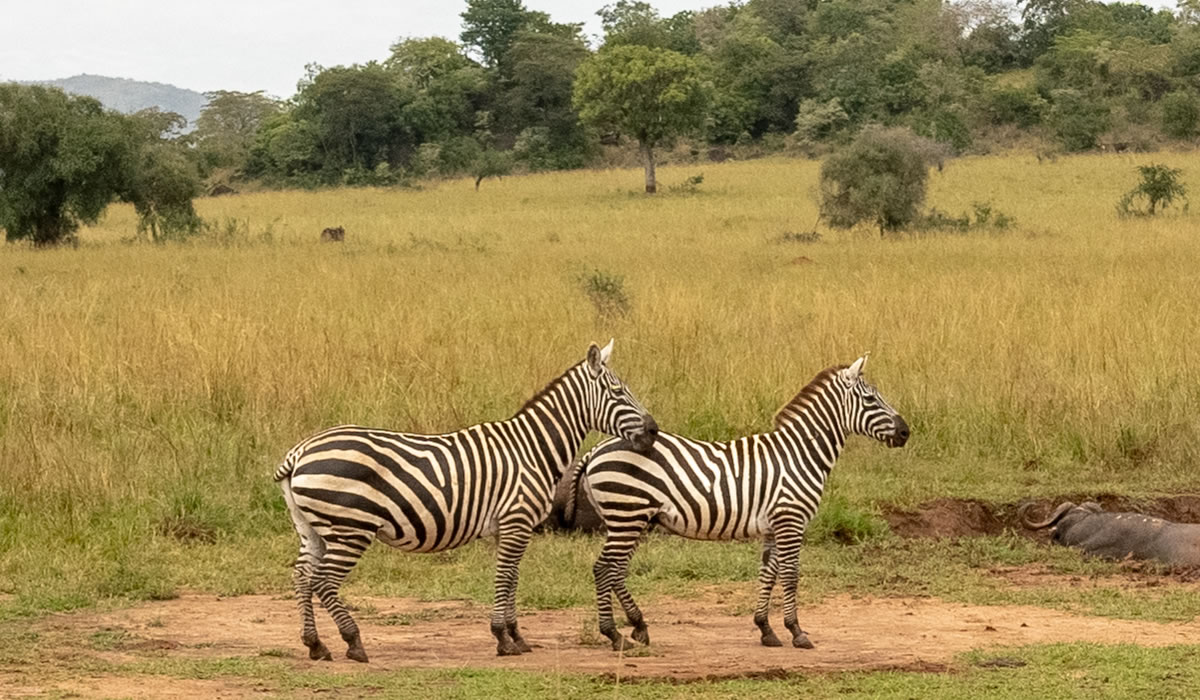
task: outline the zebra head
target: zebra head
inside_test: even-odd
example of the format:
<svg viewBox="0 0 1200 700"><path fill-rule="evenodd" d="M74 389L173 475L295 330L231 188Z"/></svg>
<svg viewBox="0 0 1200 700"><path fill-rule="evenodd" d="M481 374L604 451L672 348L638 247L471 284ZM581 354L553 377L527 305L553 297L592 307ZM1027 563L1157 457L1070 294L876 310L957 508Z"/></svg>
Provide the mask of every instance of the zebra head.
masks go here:
<svg viewBox="0 0 1200 700"><path fill-rule="evenodd" d="M849 366L838 371L838 376L845 390L845 400L843 404L843 425L847 431L876 439L890 447L902 447L908 440L910 433L908 424L888 403L879 393L876 387L867 382L862 375L869 353L865 354Z"/></svg>
<svg viewBox="0 0 1200 700"><path fill-rule="evenodd" d="M589 427L603 433L617 436L630 441L637 450L646 451L652 446L659 429L654 419L641 405L624 382L617 377L608 366L614 344L612 339L603 349L593 343L589 348L586 361L587 372L591 382L587 392L590 423Z"/></svg>

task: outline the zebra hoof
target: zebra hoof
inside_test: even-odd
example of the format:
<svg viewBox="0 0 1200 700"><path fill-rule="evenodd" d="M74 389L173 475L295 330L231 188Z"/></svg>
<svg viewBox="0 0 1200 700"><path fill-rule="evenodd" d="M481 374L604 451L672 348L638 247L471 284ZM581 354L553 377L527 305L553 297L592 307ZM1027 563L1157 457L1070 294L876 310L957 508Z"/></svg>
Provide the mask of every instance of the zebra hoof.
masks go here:
<svg viewBox="0 0 1200 700"><path fill-rule="evenodd" d="M814 644L809 639L805 633L801 633L794 636L792 643L793 647L805 649L814 649Z"/></svg>
<svg viewBox="0 0 1200 700"><path fill-rule="evenodd" d="M763 646L770 647L782 647L783 645L781 641L773 631L762 634L761 642Z"/></svg>
<svg viewBox="0 0 1200 700"><path fill-rule="evenodd" d="M332 661L332 655L330 651L323 643L318 641L315 645L309 647L309 655L311 660L315 660Z"/></svg>
<svg viewBox="0 0 1200 700"><path fill-rule="evenodd" d="M513 640L513 641L518 650L523 654L526 653L530 653L532 650L529 644L522 638L517 638Z"/></svg>
<svg viewBox="0 0 1200 700"><path fill-rule="evenodd" d="M498 644L497 651L497 656L517 656L521 654L522 650L519 646L509 639L505 639Z"/></svg>
<svg viewBox="0 0 1200 700"><path fill-rule="evenodd" d="M368 658L364 649L361 647L352 647L347 650L346 657L357 662L364 663L368 663Z"/></svg>
<svg viewBox="0 0 1200 700"><path fill-rule="evenodd" d="M650 645L650 640L647 627L635 628L631 634L633 640L643 645Z"/></svg>
<svg viewBox="0 0 1200 700"><path fill-rule="evenodd" d="M622 637L612 640L612 649L619 652L628 651L635 649L637 645L629 640Z"/></svg>

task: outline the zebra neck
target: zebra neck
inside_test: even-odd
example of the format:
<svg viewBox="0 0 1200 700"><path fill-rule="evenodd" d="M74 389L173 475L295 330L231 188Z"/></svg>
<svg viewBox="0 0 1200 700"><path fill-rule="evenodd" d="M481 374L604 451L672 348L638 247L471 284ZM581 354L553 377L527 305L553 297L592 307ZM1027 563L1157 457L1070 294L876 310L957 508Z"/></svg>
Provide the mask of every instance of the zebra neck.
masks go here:
<svg viewBox="0 0 1200 700"><path fill-rule="evenodd" d="M581 366L576 366L548 385L530 400L511 418L504 422L515 435L520 435L524 449L532 458L525 464L549 481L552 488L561 477L566 468L574 459L588 432L583 383L578 375L584 371Z"/></svg>
<svg viewBox="0 0 1200 700"><path fill-rule="evenodd" d="M822 411L809 406L794 410L790 407L780 414L775 431L787 438L786 443L800 453L801 463L810 469L816 469L826 476L830 472L845 444L846 438L845 432L836 416L836 410L827 415Z"/></svg>

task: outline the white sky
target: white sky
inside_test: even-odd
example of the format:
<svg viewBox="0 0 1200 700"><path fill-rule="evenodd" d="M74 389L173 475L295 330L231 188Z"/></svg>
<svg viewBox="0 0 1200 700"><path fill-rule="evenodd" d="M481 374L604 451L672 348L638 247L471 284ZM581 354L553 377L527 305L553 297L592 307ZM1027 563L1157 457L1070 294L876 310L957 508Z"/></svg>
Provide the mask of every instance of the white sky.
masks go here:
<svg viewBox="0 0 1200 700"><path fill-rule="evenodd" d="M389 45L401 37L439 35L457 39L464 0L151 0L0 0L0 80L36 80L62 78L84 73L162 82L200 91L223 89L250 91L261 89L281 97L291 96L307 62L330 66L386 58ZM548 12L556 22L587 22L586 32L595 35L600 31L595 11L611 0L524 0L528 8ZM662 15L721 4L728 0L650 0ZM1146 4L1173 8L1174 0L1149 0Z"/></svg>

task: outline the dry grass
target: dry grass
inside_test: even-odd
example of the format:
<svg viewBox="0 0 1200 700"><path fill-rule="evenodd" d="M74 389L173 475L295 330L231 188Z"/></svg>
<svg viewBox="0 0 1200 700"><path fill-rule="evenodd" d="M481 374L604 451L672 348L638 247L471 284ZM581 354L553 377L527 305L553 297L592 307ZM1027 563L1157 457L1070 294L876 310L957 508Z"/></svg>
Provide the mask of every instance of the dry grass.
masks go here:
<svg viewBox="0 0 1200 700"><path fill-rule="evenodd" d="M1009 233L879 238L870 231L826 232L820 244L779 243L781 234L812 227L817 164L782 159L706 166L699 194L645 199L631 170L558 174L488 181L478 194L467 181L447 182L419 191L346 190L252 194L201 201L198 210L225 234L187 245L122 244L134 231L132 211L117 207L72 250L34 251L18 246L0 246L0 543L11 555L0 568L0 592L28 576L72 572L80 560L126 566L108 573L113 594L156 595L138 575L145 556L178 531L199 538L264 535L289 528L269 473L286 448L308 433L340 421L432 432L505 416L558 371L582 357L588 341L617 337L614 364L666 429L710 439L765 429L774 410L821 368L873 350L869 374L914 427L914 438L903 452L857 442L848 451L831 487L852 502L912 501L944 494L1004 498L1095 489L1143 493L1195 487L1200 435L1194 408L1200 404L1200 231L1191 215L1122 222L1113 207L1146 157L1078 156L1039 166L1032 155L961 160L933 176L930 204L954 213L986 200L1018 221ZM599 313L578 279L596 269L621 278L629 313ZM320 230L340 224L348 231L345 245L319 244ZM1190 155L1154 156L1190 174ZM663 183L680 182L698 169L664 169Z"/></svg>

